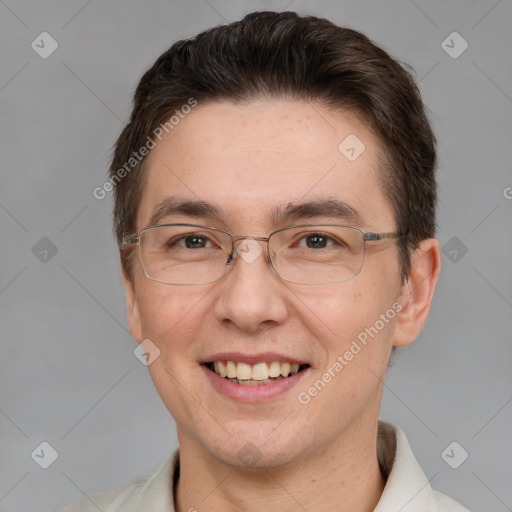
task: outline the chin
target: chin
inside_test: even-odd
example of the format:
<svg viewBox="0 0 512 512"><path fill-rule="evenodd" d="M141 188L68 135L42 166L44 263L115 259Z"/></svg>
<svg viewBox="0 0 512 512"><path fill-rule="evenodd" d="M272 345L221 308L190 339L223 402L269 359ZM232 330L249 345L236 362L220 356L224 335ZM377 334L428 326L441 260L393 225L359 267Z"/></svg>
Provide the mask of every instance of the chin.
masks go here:
<svg viewBox="0 0 512 512"><path fill-rule="evenodd" d="M237 431L231 435L222 436L222 439L204 439L202 444L204 449L209 452L210 456L228 466L239 469L269 469L292 465L304 457L304 451L308 444L303 437L299 438L296 432L281 431L279 436L272 432L272 428L252 427L245 428L238 423Z"/></svg>

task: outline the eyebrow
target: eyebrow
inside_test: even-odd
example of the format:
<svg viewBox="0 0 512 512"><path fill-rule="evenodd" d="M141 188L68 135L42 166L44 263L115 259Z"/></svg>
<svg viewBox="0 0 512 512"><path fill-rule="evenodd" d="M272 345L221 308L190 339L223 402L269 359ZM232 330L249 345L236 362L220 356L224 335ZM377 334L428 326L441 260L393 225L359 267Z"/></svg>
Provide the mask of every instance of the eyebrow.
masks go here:
<svg viewBox="0 0 512 512"><path fill-rule="evenodd" d="M199 200L180 200L175 197L171 196L164 199L156 208L150 218L149 223L150 226L155 225L164 217L179 214L199 218L223 218L224 216L222 210L210 203Z"/></svg>
<svg viewBox="0 0 512 512"><path fill-rule="evenodd" d="M331 218L345 222L358 227L364 227L363 218L357 210L340 200L333 198L324 198L301 203L289 203L286 207L276 206L271 210L269 218L273 225L305 219L320 217ZM222 208L202 200L181 200L173 196L164 199L156 208L150 218L149 225L156 225L162 218L173 215L183 215L196 218L206 218L214 220L224 220L228 217Z"/></svg>

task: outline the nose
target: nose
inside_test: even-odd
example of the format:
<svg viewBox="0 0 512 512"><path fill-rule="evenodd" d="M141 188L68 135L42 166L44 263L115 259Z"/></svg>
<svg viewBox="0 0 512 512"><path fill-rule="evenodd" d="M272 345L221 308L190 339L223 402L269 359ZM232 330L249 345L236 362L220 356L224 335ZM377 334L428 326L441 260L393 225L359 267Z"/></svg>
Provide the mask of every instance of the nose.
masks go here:
<svg viewBox="0 0 512 512"><path fill-rule="evenodd" d="M214 307L217 320L227 325L235 326L242 331L253 334L278 325L284 322L288 313L288 308L285 298L286 288L276 273L268 260L265 239L246 238L236 243L233 253L233 259L228 263L233 266L218 284L219 293Z"/></svg>

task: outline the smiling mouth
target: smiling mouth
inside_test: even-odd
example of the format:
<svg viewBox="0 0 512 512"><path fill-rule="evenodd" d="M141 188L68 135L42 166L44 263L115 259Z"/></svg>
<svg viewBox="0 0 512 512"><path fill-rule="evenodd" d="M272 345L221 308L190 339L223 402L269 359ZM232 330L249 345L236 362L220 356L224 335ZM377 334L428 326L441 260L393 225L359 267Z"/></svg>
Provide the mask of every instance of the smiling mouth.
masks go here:
<svg viewBox="0 0 512 512"><path fill-rule="evenodd" d="M205 363L206 368L229 381L233 383L244 385L261 385L270 384L290 377L308 368L308 364L301 365L294 363L276 361L266 362L261 362L254 364L249 364L244 362L224 361L217 361Z"/></svg>

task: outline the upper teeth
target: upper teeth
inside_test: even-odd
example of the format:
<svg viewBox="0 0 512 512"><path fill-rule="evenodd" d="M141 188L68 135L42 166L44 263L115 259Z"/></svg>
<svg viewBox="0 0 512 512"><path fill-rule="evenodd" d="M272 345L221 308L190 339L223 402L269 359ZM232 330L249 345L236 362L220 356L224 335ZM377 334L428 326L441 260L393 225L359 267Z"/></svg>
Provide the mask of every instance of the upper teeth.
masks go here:
<svg viewBox="0 0 512 512"><path fill-rule="evenodd" d="M215 372L223 377L241 380L253 380L262 381L271 378L276 378L280 376L286 377L299 371L299 364L286 362L273 361L268 363L264 362L257 363L253 365L242 362L224 361L216 361L214 365Z"/></svg>

